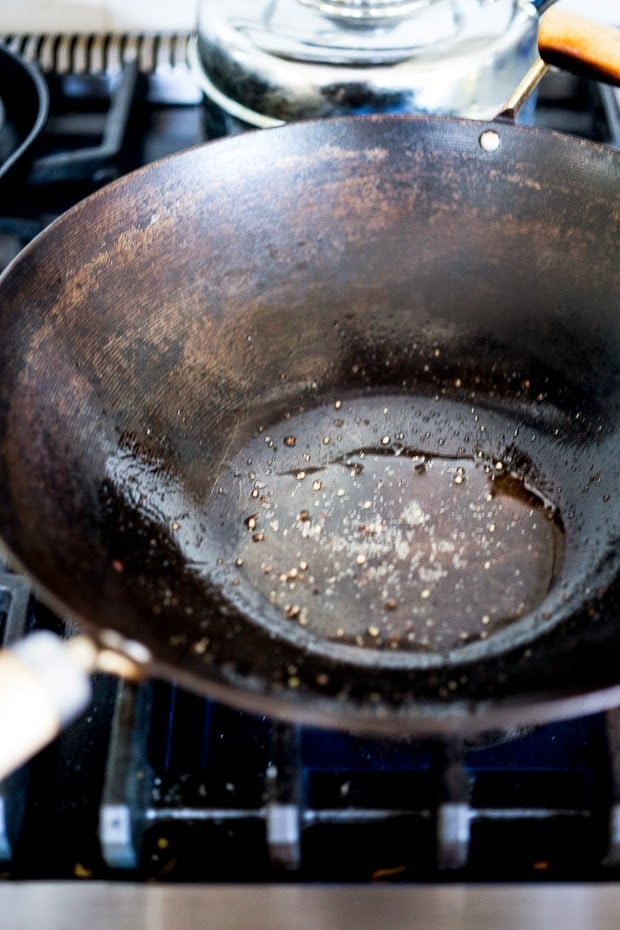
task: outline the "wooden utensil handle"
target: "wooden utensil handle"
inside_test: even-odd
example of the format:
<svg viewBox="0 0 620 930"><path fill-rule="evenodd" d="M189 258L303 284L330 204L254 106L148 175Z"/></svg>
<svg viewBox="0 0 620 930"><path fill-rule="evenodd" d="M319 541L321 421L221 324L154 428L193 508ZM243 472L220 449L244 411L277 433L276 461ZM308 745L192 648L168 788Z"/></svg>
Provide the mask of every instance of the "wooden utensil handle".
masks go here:
<svg viewBox="0 0 620 930"><path fill-rule="evenodd" d="M91 693L89 673L94 666L96 647L83 638L76 638L69 646L48 632L38 632L25 639L12 648L0 651L0 780L55 738L61 729L81 713L89 702Z"/></svg>
<svg viewBox="0 0 620 930"><path fill-rule="evenodd" d="M12 647L0 650L0 781L50 742L85 709L91 698L90 675L97 670L136 681L142 678L150 656L144 646L119 639L118 635L108 631L101 634L103 642L97 643L87 635L78 635L65 642L47 631L40 631L30 635ZM133 657L122 651L123 646L133 653Z"/></svg>
<svg viewBox="0 0 620 930"><path fill-rule="evenodd" d="M541 18L538 37L538 47L541 58L547 63L591 79L620 86L620 30L591 20L569 11L563 10L561 6L552 6Z"/></svg>

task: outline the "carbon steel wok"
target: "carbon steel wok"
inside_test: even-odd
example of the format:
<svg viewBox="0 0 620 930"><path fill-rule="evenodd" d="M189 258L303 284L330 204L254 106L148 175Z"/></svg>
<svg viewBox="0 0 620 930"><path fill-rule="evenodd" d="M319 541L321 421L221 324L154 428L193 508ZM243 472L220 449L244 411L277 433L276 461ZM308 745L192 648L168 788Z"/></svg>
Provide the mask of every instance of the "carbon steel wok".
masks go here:
<svg viewBox="0 0 620 930"><path fill-rule="evenodd" d="M373 117L301 124L215 142L149 166L100 191L63 216L22 253L0 282L0 530L7 548L53 606L84 624L97 640L143 660L144 670L257 712L377 733L477 729L598 709L620 700L620 517L617 494L620 444L619 214L620 154L600 145L500 121L484 124L460 119Z"/></svg>

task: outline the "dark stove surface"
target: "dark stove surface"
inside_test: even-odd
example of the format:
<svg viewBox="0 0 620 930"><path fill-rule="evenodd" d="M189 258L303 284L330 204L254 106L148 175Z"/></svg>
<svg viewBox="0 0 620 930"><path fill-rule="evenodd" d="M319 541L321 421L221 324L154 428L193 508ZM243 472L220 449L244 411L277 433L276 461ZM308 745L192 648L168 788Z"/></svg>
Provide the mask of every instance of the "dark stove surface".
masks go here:
<svg viewBox="0 0 620 930"><path fill-rule="evenodd" d="M462 740L378 742L343 734L280 724L229 709L159 682L132 686L98 675L93 705L87 714L27 766L0 785L0 864L6 877L46 879L133 878L178 881L443 881L456 876L468 880L591 880L617 878L620 856L620 719L619 711L514 733L493 734L473 745ZM51 57L55 69L45 72L51 99L50 117L22 180L3 189L0 222L0 267L4 267L35 234L76 201L124 172L238 127L203 104L176 45L154 44L148 52L160 65L148 69L141 59L105 73L77 73L72 58L59 69L62 48L39 39L30 54ZM553 72L540 89L535 124L618 145L620 134L617 99L611 91ZM0 639L7 645L36 627L65 632L63 623L38 602L26 581L0 565ZM82 51L88 62L102 51L92 39ZM106 43L104 53L112 60L114 49ZM81 49L74 42L69 51L76 57Z"/></svg>

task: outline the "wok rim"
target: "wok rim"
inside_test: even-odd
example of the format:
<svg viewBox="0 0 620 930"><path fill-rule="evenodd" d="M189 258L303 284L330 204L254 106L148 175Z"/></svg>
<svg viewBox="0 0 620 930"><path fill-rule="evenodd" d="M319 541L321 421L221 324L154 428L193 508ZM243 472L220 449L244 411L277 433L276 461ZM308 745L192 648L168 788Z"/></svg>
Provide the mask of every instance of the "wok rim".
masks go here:
<svg viewBox="0 0 620 930"><path fill-rule="evenodd" d="M604 143L575 136L569 133L543 127L532 127L517 123L500 115L491 120L476 120L467 118L441 115L409 114L366 114L358 116L340 116L303 120L266 129L252 128L242 134L209 140L157 159L111 181L79 201L57 217L34 237L10 262L0 274L0 287L15 267L38 243L74 217L87 205L95 202L100 198L109 196L111 192L159 168L194 156L203 150L244 145L244 140L268 133L288 134L331 126L337 126L372 124L398 124L452 125L456 127L478 127L481 134L488 129L554 139L556 144L569 146L577 150L590 149L620 162L620 150ZM487 153L490 158L503 156L501 143L497 150Z"/></svg>
<svg viewBox="0 0 620 930"><path fill-rule="evenodd" d="M263 714L282 722L351 732L372 737L381 737L449 735L459 732L469 736L518 725L540 725L606 711L620 704L620 683L599 688L544 690L494 698L454 698L435 700L427 697L407 699L397 707L386 707L385 702L353 704L345 697L322 695L319 691L309 694L305 689L299 694L282 684L277 691L272 685L268 690L247 686L251 680L263 685L266 679L253 675L223 680L198 674L179 664L155 657L139 640L133 641L109 626L99 625L81 617L38 580L11 551L1 538L0 549L19 572L31 582L34 594L66 623L70 622L83 629L98 649L112 650L130 661L140 680L161 679L184 688L199 696L218 701L241 711L257 715Z"/></svg>

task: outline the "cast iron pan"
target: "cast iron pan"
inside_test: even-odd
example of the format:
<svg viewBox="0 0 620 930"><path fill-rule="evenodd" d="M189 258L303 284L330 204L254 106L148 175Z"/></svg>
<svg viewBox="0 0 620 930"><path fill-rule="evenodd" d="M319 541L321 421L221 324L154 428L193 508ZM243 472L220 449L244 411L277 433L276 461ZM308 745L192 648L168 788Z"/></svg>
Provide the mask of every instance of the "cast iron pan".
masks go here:
<svg viewBox="0 0 620 930"><path fill-rule="evenodd" d="M620 698L620 609L618 477L620 414L619 240L620 154L598 144L506 123L408 117L373 117L300 124L212 143L140 170L80 203L29 246L0 281L0 526L5 545L53 606L81 622L106 644L140 643L146 670L257 712L377 733L486 728L599 708Z"/></svg>

